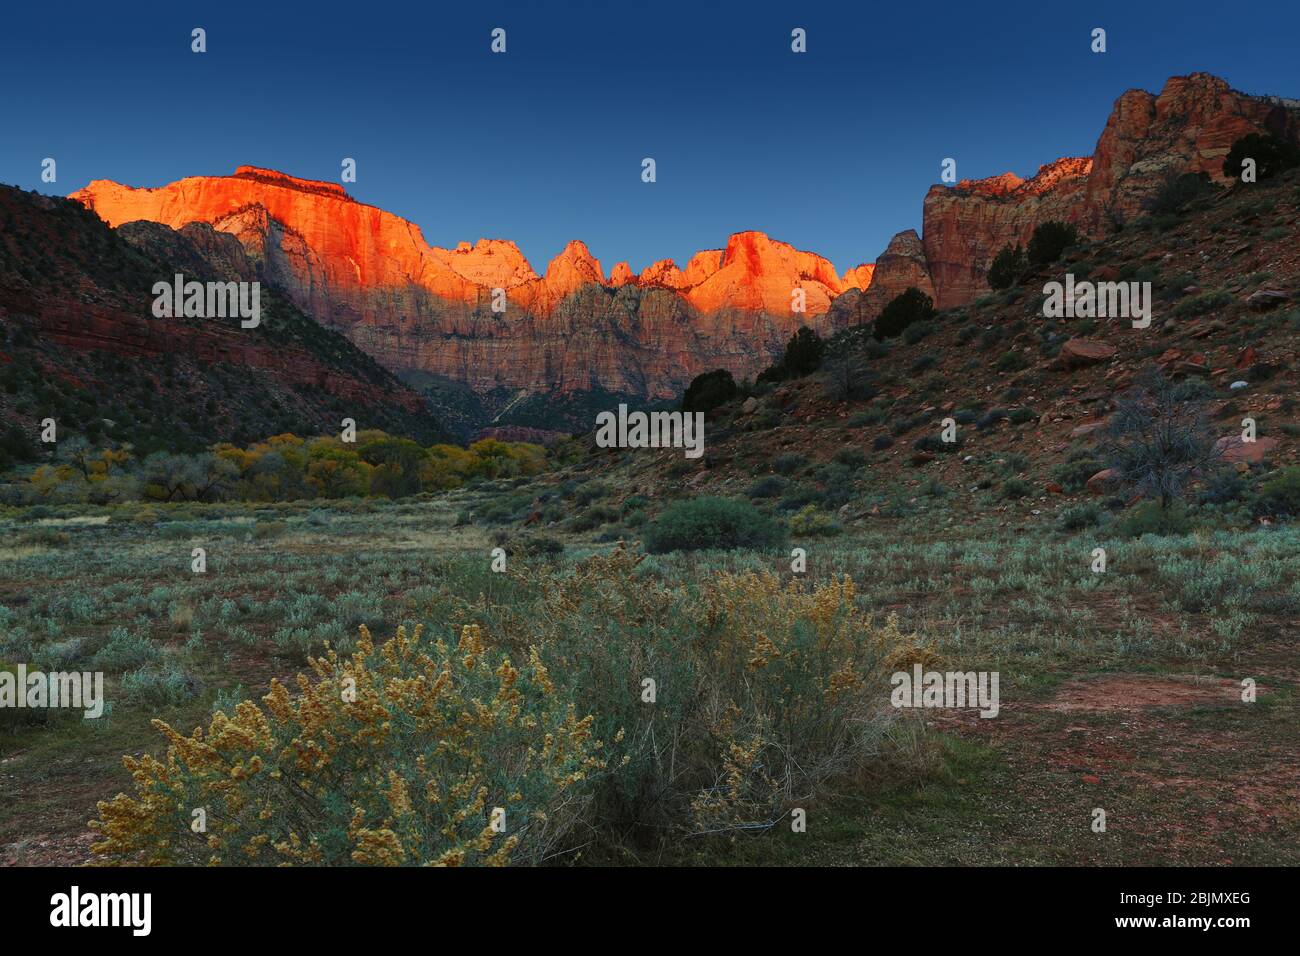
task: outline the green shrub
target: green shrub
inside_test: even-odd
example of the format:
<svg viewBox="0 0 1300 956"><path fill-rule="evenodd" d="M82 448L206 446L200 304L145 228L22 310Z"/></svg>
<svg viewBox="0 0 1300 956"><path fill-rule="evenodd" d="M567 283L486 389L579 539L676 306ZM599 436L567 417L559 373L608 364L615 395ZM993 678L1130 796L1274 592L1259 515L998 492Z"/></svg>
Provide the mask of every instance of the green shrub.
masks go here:
<svg viewBox="0 0 1300 956"><path fill-rule="evenodd" d="M1295 146L1270 134L1250 133L1236 140L1224 160L1222 167L1223 176L1240 183L1243 170L1243 161L1248 158L1254 159L1256 166L1256 176L1258 180L1268 179L1300 164L1300 153Z"/></svg>
<svg viewBox="0 0 1300 956"><path fill-rule="evenodd" d="M806 466L808 460L804 455L794 452L787 452L778 456L773 463L773 470L779 474L789 476Z"/></svg>
<svg viewBox="0 0 1300 956"><path fill-rule="evenodd" d="M832 518L819 510L815 505L809 504L789 518L790 531L800 537L837 535L843 531L842 526Z"/></svg>
<svg viewBox="0 0 1300 956"><path fill-rule="evenodd" d="M723 368L697 375L691 382L684 394L682 402L682 410L686 412L709 412L736 397L738 389L731 373Z"/></svg>
<svg viewBox="0 0 1300 956"><path fill-rule="evenodd" d="M1283 469L1260 486L1260 504L1272 514L1293 516L1300 515L1300 466L1291 466Z"/></svg>
<svg viewBox="0 0 1300 956"><path fill-rule="evenodd" d="M1119 519L1114 525L1117 535L1127 538L1136 538L1149 534L1160 536L1168 536L1185 534L1191 529L1191 522L1182 503L1175 501L1170 507L1162 509L1158 501L1149 500L1138 503Z"/></svg>
<svg viewBox="0 0 1300 956"><path fill-rule="evenodd" d="M910 287L887 304L873 324L873 336L878 340L896 337L913 324L930 320L936 315L932 299L915 287Z"/></svg>
<svg viewBox="0 0 1300 956"><path fill-rule="evenodd" d="M779 497L784 491L787 484L786 480L776 475L769 475L758 480L747 489L746 496L753 499L774 498Z"/></svg>
<svg viewBox="0 0 1300 956"><path fill-rule="evenodd" d="M1171 314L1175 317L1185 317L1202 315L1217 309L1221 309L1233 303L1233 295L1223 290L1215 290L1191 296L1180 301L1173 308Z"/></svg>
<svg viewBox="0 0 1300 956"><path fill-rule="evenodd" d="M126 628L119 626L112 630L108 641L94 656L92 663L93 669L116 673L120 673L135 669L158 660L161 656L160 650L145 637L128 632Z"/></svg>
<svg viewBox="0 0 1300 956"><path fill-rule="evenodd" d="M1215 188L1206 173L1174 173L1168 175L1154 195L1145 204L1147 211L1157 217L1173 216L1181 212L1188 203L1214 192Z"/></svg>
<svg viewBox="0 0 1300 956"><path fill-rule="evenodd" d="M644 528L643 539L646 550L651 554L709 549L729 550L738 548L757 549L774 547L784 542L784 530L779 523L765 515L748 502L735 499L715 497L701 497L675 503Z"/></svg>
<svg viewBox="0 0 1300 956"><path fill-rule="evenodd" d="M904 329L901 336L906 345L916 344L934 332L935 328L934 323L922 321L910 324ZM917 362L924 364L923 368L913 368L914 372L923 371L934 364L933 360L927 364L923 363L921 359L932 359L934 356L924 356Z"/></svg>
<svg viewBox="0 0 1300 956"><path fill-rule="evenodd" d="M780 361L762 372L758 377L758 382L771 382L803 377L810 374L820 367L826 348L825 343L815 331L807 327L800 327L787 344Z"/></svg>
<svg viewBox="0 0 1300 956"><path fill-rule="evenodd" d="M1042 266L1056 262L1066 249L1079 243L1080 237L1076 227L1057 221L1050 221L1039 224L1035 229L1027 247L1027 257L1031 265Z"/></svg>
<svg viewBox="0 0 1300 956"><path fill-rule="evenodd" d="M1032 485L1026 480L1018 478L1010 478L1003 483L1001 491L1003 497L1010 500L1014 500L1021 499L1028 496L1032 493L1033 489Z"/></svg>
<svg viewBox="0 0 1300 956"><path fill-rule="evenodd" d="M988 283L991 288L997 290L1005 289L1018 282L1028 269L1028 261L1024 251L1017 243L1014 247L1010 245L1005 246L997 253L990 266L987 276Z"/></svg>
<svg viewBox="0 0 1300 956"><path fill-rule="evenodd" d="M1066 531L1074 531L1099 525L1102 519L1102 511L1095 503L1086 503L1066 509L1060 516L1057 526Z"/></svg>
<svg viewBox="0 0 1300 956"><path fill-rule="evenodd" d="M861 468L867 463L867 456L860 448L854 447L845 447L837 451L834 456L833 460L837 463L854 470Z"/></svg>
<svg viewBox="0 0 1300 956"><path fill-rule="evenodd" d="M1001 355L995 363L995 367L998 371L1007 372L1013 372L1022 370L1028 367L1029 363L1022 353L1013 350L1009 350Z"/></svg>
<svg viewBox="0 0 1300 956"><path fill-rule="evenodd" d="M193 696L195 689L193 680L175 665L160 666L149 664L124 675L121 682L121 690L126 699L134 703L156 706L172 705L183 702Z"/></svg>
<svg viewBox="0 0 1300 956"><path fill-rule="evenodd" d="M1052 467L1050 474L1052 478L1068 492L1077 493L1084 489L1088 480L1094 475L1103 470L1106 466L1089 452L1082 452L1072 456L1065 462Z"/></svg>

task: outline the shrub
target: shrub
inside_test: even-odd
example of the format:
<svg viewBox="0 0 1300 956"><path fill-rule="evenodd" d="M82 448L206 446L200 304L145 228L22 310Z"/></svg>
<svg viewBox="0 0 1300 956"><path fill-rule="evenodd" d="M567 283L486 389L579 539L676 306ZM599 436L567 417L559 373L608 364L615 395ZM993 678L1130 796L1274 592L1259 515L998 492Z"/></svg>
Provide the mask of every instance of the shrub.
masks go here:
<svg viewBox="0 0 1300 956"><path fill-rule="evenodd" d="M1066 509L1061 515L1058 521L1058 526L1064 531L1074 531L1096 526L1100 524L1102 517L1101 509L1095 503L1086 503Z"/></svg>
<svg viewBox="0 0 1300 956"><path fill-rule="evenodd" d="M1181 212L1186 205L1196 199L1214 192L1215 188L1205 172L1195 173L1181 173L1171 172L1165 179L1157 191L1145 204L1147 211L1156 216L1170 216Z"/></svg>
<svg viewBox="0 0 1300 956"><path fill-rule="evenodd" d="M1104 464L1089 452L1080 452L1071 456L1068 460L1053 467L1050 473L1053 479L1069 492L1079 492L1084 489L1089 478L1105 468Z"/></svg>
<svg viewBox="0 0 1300 956"><path fill-rule="evenodd" d="M887 449L891 447L895 444L895 439L889 435L883 434L877 436L873 441L872 446L874 450L879 451Z"/></svg>
<svg viewBox="0 0 1300 956"><path fill-rule="evenodd" d="M801 327L794 334L786 346L782 358L777 363L763 371L758 377L757 382L773 382L802 377L812 373L821 365L825 350L825 344L815 331L807 327Z"/></svg>
<svg viewBox="0 0 1300 956"><path fill-rule="evenodd" d="M723 368L697 375L691 382L684 394L682 402L682 410L686 412L709 412L736 397L738 389L731 373Z"/></svg>
<svg viewBox="0 0 1300 956"><path fill-rule="evenodd" d="M572 518L569 524L570 529L576 532L584 532L619 520L620 512L615 508L604 505L593 505Z"/></svg>
<svg viewBox="0 0 1300 956"><path fill-rule="evenodd" d="M784 540L784 532L780 525L747 502L741 500L715 497L701 497L675 503L647 525L643 533L643 542L648 553L660 553L709 549L766 548L778 545Z"/></svg>
<svg viewBox="0 0 1300 956"><path fill-rule="evenodd" d="M1019 281L1028 268L1028 262L1024 250L1017 243L1014 247L1010 245L1004 246L993 259L987 274L987 282L992 289L999 290L1007 288Z"/></svg>
<svg viewBox="0 0 1300 956"><path fill-rule="evenodd" d="M120 626L113 629L107 643L95 655L92 661L93 669L119 673L135 669L158 660L161 655L160 650L145 637L131 634L126 628Z"/></svg>
<svg viewBox="0 0 1300 956"><path fill-rule="evenodd" d="M1042 266L1056 262L1066 249L1079 243L1080 237L1075 227L1058 221L1050 221L1039 224L1035 229L1027 246L1027 257L1031 265Z"/></svg>
<svg viewBox="0 0 1300 956"><path fill-rule="evenodd" d="M1256 175L1259 180L1268 179L1300 164L1300 153L1295 146L1270 134L1250 133L1236 140L1224 160L1222 168L1223 175L1233 181L1240 181L1243 170L1243 161L1248 158L1254 159L1256 166Z"/></svg>
<svg viewBox="0 0 1300 956"><path fill-rule="evenodd" d="M910 287L887 304L873 324L873 336L879 340L896 337L913 324L930 320L937 314L930 297L915 287Z"/></svg>
<svg viewBox="0 0 1300 956"><path fill-rule="evenodd" d="M867 456L860 448L854 447L845 447L836 452L833 460L837 463L855 470L864 466L867 462Z"/></svg>
<svg viewBox="0 0 1300 956"><path fill-rule="evenodd" d="M1136 538L1148 534L1163 536L1186 534L1190 529L1191 523L1181 502L1175 502L1168 507L1162 508L1159 501L1150 500L1141 502L1119 519L1114 526L1117 534L1127 538Z"/></svg>
<svg viewBox="0 0 1300 956"><path fill-rule="evenodd" d="M853 778L874 761L893 712L880 702L887 700L889 673L934 659L917 637L902 631L895 620L875 621L861 610L851 579L812 583L753 573L641 574L636 557L619 548L540 578L538 611L523 617L514 640L566 659L565 675L574 675L574 699L589 701L596 715L595 736L610 741L618 729L627 730L620 750L609 755L625 764L601 778L591 818L599 822L598 843L626 834L651 847L678 833L755 833L780 826L791 808ZM642 677L655 674L660 694L654 707L643 703Z"/></svg>
<svg viewBox="0 0 1300 956"><path fill-rule="evenodd" d="M524 669L516 669L508 656L488 656L479 626L465 625L455 650L403 630L377 649L364 628L354 654L346 661L333 652L312 664L313 677L299 676L296 696L274 679L261 707L249 700L213 715L207 731L185 736L157 719L153 724L170 742L165 762L150 756L123 758L135 781L135 794L98 803L99 818L90 825L104 836L93 852L114 863L241 865L391 865L408 864L471 865L540 860L580 817L583 802L578 782L604 767L588 716L580 718L556 688L535 649ZM190 808L207 807L215 819L204 841L190 832ZM504 807L509 835L493 831L490 814Z"/></svg>
<svg viewBox="0 0 1300 956"><path fill-rule="evenodd" d="M779 497L784 491L787 484L786 480L776 475L770 475L760 479L749 487L746 492L747 497L758 499Z"/></svg>
<svg viewBox="0 0 1300 956"><path fill-rule="evenodd" d="M789 525L791 532L802 537L815 536L827 536L839 534L843 529L841 525L829 516L818 510L815 505L809 504L789 518Z"/></svg>
<svg viewBox="0 0 1300 956"><path fill-rule="evenodd" d="M1232 294L1222 290L1215 290L1191 296L1180 301L1175 305L1171 312L1174 317L1198 316L1230 305L1234 302Z"/></svg>
<svg viewBox="0 0 1300 956"><path fill-rule="evenodd" d="M1020 499L1026 497L1032 493L1033 489L1029 482L1023 479L1017 478L1010 478L1003 483L1002 490L1002 496L1007 499L1012 500Z"/></svg>
<svg viewBox="0 0 1300 956"><path fill-rule="evenodd" d="M1027 359L1020 353L1013 350L1009 350L999 357L995 364L996 370L1004 372L1013 372L1025 369L1029 363Z"/></svg>
<svg viewBox="0 0 1300 956"><path fill-rule="evenodd" d="M901 336L906 345L911 345L916 344L934 332L935 326L930 322L914 322L906 327L903 331ZM918 369L919 372L925 369Z"/></svg>
<svg viewBox="0 0 1300 956"><path fill-rule="evenodd" d="M178 704L194 695L194 681L175 665L164 666L146 665L123 676L121 684L122 693L130 702L156 706Z"/></svg>
<svg viewBox="0 0 1300 956"><path fill-rule="evenodd" d="M1156 365L1140 373L1137 383L1119 399L1107 427L1103 450L1106 458L1124 482L1145 495L1158 497L1160 505L1167 508L1194 481L1209 475L1218 461L1219 450L1203 409L1199 403L1180 397L1176 387Z"/></svg>
<svg viewBox="0 0 1300 956"><path fill-rule="evenodd" d="M1290 466L1282 470L1262 484L1260 488L1260 502L1270 513L1282 515L1300 515L1300 466Z"/></svg>
<svg viewBox="0 0 1300 956"><path fill-rule="evenodd" d="M787 452L778 456L773 463L773 470L782 475L791 475L805 466L809 460L803 455L795 452Z"/></svg>

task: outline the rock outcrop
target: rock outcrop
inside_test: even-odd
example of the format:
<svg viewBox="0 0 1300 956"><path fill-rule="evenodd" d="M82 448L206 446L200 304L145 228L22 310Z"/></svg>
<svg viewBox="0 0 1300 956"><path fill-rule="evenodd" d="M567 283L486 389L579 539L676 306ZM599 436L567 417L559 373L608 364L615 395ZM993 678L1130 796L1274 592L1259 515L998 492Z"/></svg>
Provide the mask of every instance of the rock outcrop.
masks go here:
<svg viewBox="0 0 1300 956"><path fill-rule="evenodd" d="M1215 182L1224 182L1221 165L1233 142L1250 132L1271 133L1293 142L1300 141L1300 102L1233 91L1223 79L1202 73L1170 78L1158 95L1130 89L1116 101L1091 157L1061 158L1040 168L1032 178L1024 181L1013 173L930 188L923 203L924 256L935 290L936 305L942 309L960 305L987 291L986 272L993 258L1005 244L1027 243L1036 225L1052 219L1073 223L1086 235L1095 236L1141 215L1145 204L1171 175L1206 172Z"/></svg>
<svg viewBox="0 0 1300 956"><path fill-rule="evenodd" d="M396 215L356 202L338 185L301 179L245 165L229 177L191 177L156 189L137 189L100 179L72 195L114 226L144 220L183 230L206 223L219 234L232 234L259 275L324 324L338 329L390 369L441 374L479 390L505 387L544 390L600 389L659 398L674 395L698 372L720 367L749 377L770 363L800 324L831 332L830 302L846 290L870 287L871 265L858 266L842 279L828 260L750 230L732 235L724 248L699 252L681 270L672 260L661 260L637 275L620 262L607 279L599 261L581 241L570 242L540 276L511 241L481 239L449 250L428 245L418 227ZM506 311L494 311L495 290L506 291Z"/></svg>

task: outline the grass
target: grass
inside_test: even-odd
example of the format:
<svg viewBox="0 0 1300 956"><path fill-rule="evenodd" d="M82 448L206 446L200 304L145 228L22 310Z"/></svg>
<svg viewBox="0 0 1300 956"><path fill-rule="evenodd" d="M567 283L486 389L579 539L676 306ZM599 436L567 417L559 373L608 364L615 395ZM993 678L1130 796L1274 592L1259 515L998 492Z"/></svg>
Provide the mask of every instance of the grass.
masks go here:
<svg viewBox="0 0 1300 956"><path fill-rule="evenodd" d="M985 523L943 524L924 511L827 536L792 538L789 545L807 548L808 579L853 578L860 606L924 636L946 668L999 671L1006 711L993 722L901 719L876 761L811 808L807 834L776 827L762 835L681 844L659 862L792 863L1300 863L1295 817L1275 810L1277 800L1296 793L1276 765L1298 713L1288 636L1300 611L1300 529L1224 530L1125 539L1112 532L1110 523L1031 536ZM530 556L508 544L509 574L492 573L493 525L457 522L462 512L490 513L494 492L463 491L427 501L185 506L185 537L158 534L180 506L108 509L106 522L61 524L59 538L0 550L0 662L57 660L69 667L104 666L110 713L95 722L57 716L49 724L0 724L0 779L12 798L0 804L0 860L39 838L58 846L76 846L97 801L128 787L121 754L160 750L150 717L189 729L238 686L259 697L273 677L290 674L327 639L346 650L361 622L379 633L420 622L449 635L451 622L473 619L502 627L530 606L529 569L533 561L571 563L612 546L555 525L537 532L563 539L564 550ZM1256 676L1272 688L1253 709L1213 706L1148 711L1062 714L1045 706L1072 680L1132 674ZM784 554L738 550L647 555L636 573L665 582L693 581L715 570L791 572ZM1075 741L1113 739L1125 754L1095 787L1078 781L1102 756L1077 752ZM1099 802L1111 816L1110 838L1091 833L1086 814ZM208 574L190 572L191 546L207 548ZM20 511L0 521L4 539L29 523ZM1096 547L1107 549L1107 572L1090 570ZM654 513L661 504L639 499L629 513ZM264 522L280 526L272 538L254 532ZM1252 787L1256 775L1273 789Z"/></svg>

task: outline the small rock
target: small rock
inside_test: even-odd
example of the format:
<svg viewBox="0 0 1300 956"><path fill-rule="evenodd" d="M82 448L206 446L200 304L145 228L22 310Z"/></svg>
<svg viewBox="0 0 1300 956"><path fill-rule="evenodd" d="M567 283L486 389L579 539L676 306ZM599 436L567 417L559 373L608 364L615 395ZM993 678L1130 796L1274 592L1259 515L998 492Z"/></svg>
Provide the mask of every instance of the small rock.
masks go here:
<svg viewBox="0 0 1300 956"><path fill-rule="evenodd" d="M1074 337L1064 343L1056 360L1058 367L1066 370L1104 362L1113 358L1117 351L1114 346L1081 337Z"/></svg>
<svg viewBox="0 0 1300 956"><path fill-rule="evenodd" d="M1112 489L1118 484L1119 474L1117 470L1112 468L1107 468L1095 474L1087 480L1086 487L1089 492L1095 495L1101 495Z"/></svg>
<svg viewBox="0 0 1300 956"><path fill-rule="evenodd" d="M1086 423L1073 428L1070 433L1070 437L1073 439L1081 438L1105 428L1108 422L1103 420Z"/></svg>
<svg viewBox="0 0 1300 956"><path fill-rule="evenodd" d="M1232 390L1237 391L1248 387L1248 382L1242 380L1238 380L1231 383L1229 387Z"/></svg>
<svg viewBox="0 0 1300 956"><path fill-rule="evenodd" d="M1246 302L1255 311L1265 311L1289 301L1290 295L1285 291L1270 289L1261 289L1247 297Z"/></svg>

